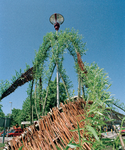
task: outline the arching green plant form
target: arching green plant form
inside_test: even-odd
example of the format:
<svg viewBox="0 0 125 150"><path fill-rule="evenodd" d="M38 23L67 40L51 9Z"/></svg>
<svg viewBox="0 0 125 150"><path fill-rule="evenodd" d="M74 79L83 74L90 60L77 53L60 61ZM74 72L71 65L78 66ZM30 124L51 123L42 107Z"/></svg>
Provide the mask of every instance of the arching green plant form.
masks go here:
<svg viewBox="0 0 125 150"><path fill-rule="evenodd" d="M57 34L56 32L51 33L53 32L47 33L47 34L43 39L43 43L40 47L39 50L36 54L36 56L34 62L33 61L34 67L34 76L37 80L38 79L41 77L43 82L47 81L47 85L49 86L49 81L50 83L55 67L57 63L58 65L59 73L62 80L64 84L67 94L68 97L70 97L71 93L69 93L69 90L72 86L71 82L68 77L66 73L66 71L63 67L64 55L65 51L68 51L71 56L73 57L76 68L76 72L78 73L77 57L77 53L78 51L81 56L86 52L85 47L85 43L83 43L82 39L83 39L81 35L80 35L73 29L70 31L69 29L65 29L67 30L61 31ZM46 95L46 98L43 106L43 110L44 110L46 102L47 97L47 93Z"/></svg>

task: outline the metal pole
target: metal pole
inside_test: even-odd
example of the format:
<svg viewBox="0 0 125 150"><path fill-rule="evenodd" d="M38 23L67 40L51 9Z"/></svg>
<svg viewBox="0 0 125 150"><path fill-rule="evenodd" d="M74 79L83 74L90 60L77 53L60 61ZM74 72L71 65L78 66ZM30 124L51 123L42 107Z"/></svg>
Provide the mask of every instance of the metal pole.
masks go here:
<svg viewBox="0 0 125 150"><path fill-rule="evenodd" d="M58 61L58 56L59 58L58 53L58 45L57 46L57 60L56 64L57 70L57 108L59 108L59 74ZM58 34L58 30L56 30L56 37ZM58 44L58 40L57 43Z"/></svg>
<svg viewBox="0 0 125 150"><path fill-rule="evenodd" d="M56 13L52 15L51 14L50 21L52 24L53 24L56 31L56 36L57 36L59 28L60 28L60 23L61 25L64 21L64 19L62 15ZM56 63L57 71L57 108L59 108L59 74L58 61L59 57L58 59L58 44L57 46L57 59ZM58 41L56 42L58 43Z"/></svg>
<svg viewBox="0 0 125 150"><path fill-rule="evenodd" d="M12 101L11 103L11 115L12 113Z"/></svg>
<svg viewBox="0 0 125 150"><path fill-rule="evenodd" d="M59 108L59 76L58 65L58 61L56 65L57 69L57 108Z"/></svg>
<svg viewBox="0 0 125 150"><path fill-rule="evenodd" d="M5 118L4 128L3 137L3 143L4 145L4 140L6 127L6 119L8 118Z"/></svg>

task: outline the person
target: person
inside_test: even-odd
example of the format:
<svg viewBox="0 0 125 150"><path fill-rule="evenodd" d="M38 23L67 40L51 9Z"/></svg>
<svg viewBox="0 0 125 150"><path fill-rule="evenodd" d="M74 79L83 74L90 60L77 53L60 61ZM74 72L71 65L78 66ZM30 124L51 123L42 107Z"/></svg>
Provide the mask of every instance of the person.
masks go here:
<svg viewBox="0 0 125 150"><path fill-rule="evenodd" d="M19 126L17 122L16 127L17 129Z"/></svg>

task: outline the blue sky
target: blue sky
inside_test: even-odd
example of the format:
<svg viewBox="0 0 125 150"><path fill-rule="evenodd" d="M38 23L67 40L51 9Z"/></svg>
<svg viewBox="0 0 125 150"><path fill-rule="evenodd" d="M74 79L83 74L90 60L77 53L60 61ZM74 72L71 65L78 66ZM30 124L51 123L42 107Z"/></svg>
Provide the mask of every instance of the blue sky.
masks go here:
<svg viewBox="0 0 125 150"><path fill-rule="evenodd" d="M110 89L111 93L114 94L115 98L119 99L123 102L125 102L125 58L125 4L124 0L117 1L119 0L68 0L52 0L17 0L10 1L8 0L1 0L0 3L0 80L11 80L12 76L15 75L15 70L19 71L20 67L23 71L26 67L26 63L32 67L32 60L34 60L35 54L34 50L38 50L43 41L43 36L45 36L47 32L55 31L53 25L49 21L50 16L55 13L59 13L63 15L65 19L64 23L61 25L60 30L64 30L66 28L74 28L75 30L79 30L79 34L82 34L84 38L83 41L87 43L86 46L88 50L86 54L82 59L89 63L96 62L100 68L104 68L104 69L109 75L112 85ZM26 89L27 91L28 84L24 84L26 85L20 87L13 93L3 99L1 103L3 106L2 108L5 114L10 113L10 100L12 103L12 107L21 109L23 102L27 96ZM73 66L74 66L72 58L67 54L65 61L65 66L68 74L74 85L74 88L77 94L77 79L74 70Z"/></svg>

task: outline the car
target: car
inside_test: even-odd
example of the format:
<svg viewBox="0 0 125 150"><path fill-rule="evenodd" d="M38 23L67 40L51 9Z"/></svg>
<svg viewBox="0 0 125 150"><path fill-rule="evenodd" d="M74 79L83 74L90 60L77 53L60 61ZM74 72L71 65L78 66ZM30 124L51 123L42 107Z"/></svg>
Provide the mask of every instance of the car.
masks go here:
<svg viewBox="0 0 125 150"><path fill-rule="evenodd" d="M5 136L8 136L8 133L11 133L15 130L9 130L11 131L6 132L8 131L5 131ZM3 138L3 133L1 135Z"/></svg>
<svg viewBox="0 0 125 150"><path fill-rule="evenodd" d="M4 131L3 130L0 134L0 137L3 137ZM6 129L5 132L5 136L7 132L7 131Z"/></svg>
<svg viewBox="0 0 125 150"><path fill-rule="evenodd" d="M9 133L8 132L8 137L11 137L20 136L23 131L23 129L15 129L13 132Z"/></svg>
<svg viewBox="0 0 125 150"><path fill-rule="evenodd" d="M2 135L4 131L4 129L1 133L0 131L0 136L2 136Z"/></svg>
<svg viewBox="0 0 125 150"><path fill-rule="evenodd" d="M121 130L121 134L124 135L125 135L125 129L123 130Z"/></svg>
<svg viewBox="0 0 125 150"><path fill-rule="evenodd" d="M3 133L1 135L3 138L4 130ZM5 133L5 137L7 133L7 132L6 130Z"/></svg>

